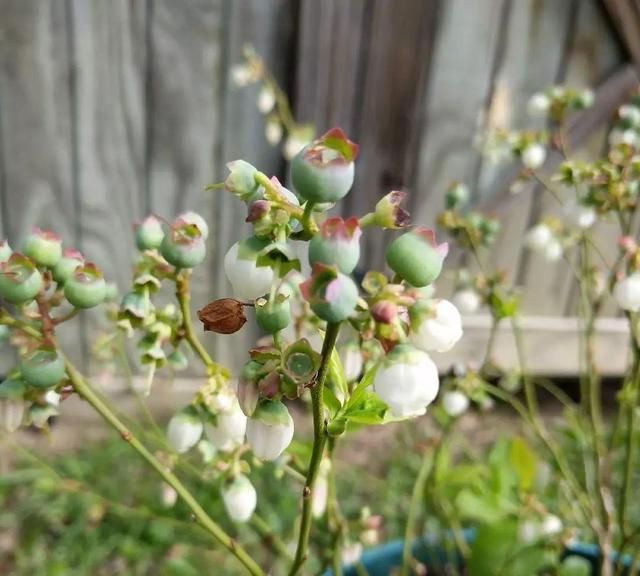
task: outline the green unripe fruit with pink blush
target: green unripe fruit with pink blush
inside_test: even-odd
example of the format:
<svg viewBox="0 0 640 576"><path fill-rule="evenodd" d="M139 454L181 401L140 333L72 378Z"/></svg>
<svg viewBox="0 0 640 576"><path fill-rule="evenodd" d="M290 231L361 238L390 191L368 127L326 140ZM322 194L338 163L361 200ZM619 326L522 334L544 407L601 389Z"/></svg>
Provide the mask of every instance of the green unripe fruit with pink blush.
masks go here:
<svg viewBox="0 0 640 576"><path fill-rule="evenodd" d="M196 224L192 224L179 219L177 219L163 239L160 249L162 256L171 264L177 268L192 268L198 265L204 261L206 254L206 248L203 234Z"/></svg>
<svg viewBox="0 0 640 576"><path fill-rule="evenodd" d="M41 389L47 389L56 386L65 376L65 365L64 360L60 354L54 349L42 347L25 356L20 363L20 370L23 380L30 386Z"/></svg>
<svg viewBox="0 0 640 576"><path fill-rule="evenodd" d="M43 287L43 282L41 274L30 259L18 253L14 253L7 262L0 264L0 298L15 304L22 304L30 301L34 299Z"/></svg>
<svg viewBox="0 0 640 576"><path fill-rule="evenodd" d="M23 253L34 261L37 265L49 267L55 266L62 257L62 242L59 236L52 232L38 229L34 229L32 233L25 238L23 245Z"/></svg>
<svg viewBox="0 0 640 576"><path fill-rule="evenodd" d="M64 293L65 297L74 307L84 309L96 306L104 301L106 296L107 287L101 271L92 263L76 268L73 275L66 281L64 288Z"/></svg>
<svg viewBox="0 0 640 576"><path fill-rule="evenodd" d="M385 256L388 265L401 279L418 288L426 286L434 282L441 273L444 259L448 251L447 243L437 245L433 231L425 229L416 229L397 238L387 247Z"/></svg>
<svg viewBox="0 0 640 576"><path fill-rule="evenodd" d="M359 242L362 232L356 218L343 219L338 217L331 217L321 224L319 233L310 240L308 256L310 265L320 264L337 266L338 270L345 274L350 274L356 267L360 257L360 247Z"/></svg>
<svg viewBox="0 0 640 576"><path fill-rule="evenodd" d="M327 322L340 322L347 319L355 310L359 296L358 289L354 281L348 276L339 272L335 266L331 267L317 264L314 268L311 278L300 285L300 289L304 297L308 301L313 312L321 319Z"/></svg>
<svg viewBox="0 0 640 576"><path fill-rule="evenodd" d="M137 248L142 251L156 249L160 248L165 235L161 221L153 215L149 215L142 220L135 228L135 239Z"/></svg>
<svg viewBox="0 0 640 576"><path fill-rule="evenodd" d="M301 150L293 159L291 163L291 177L296 192L305 200L316 203L335 202L346 196L353 184L354 178L354 160L357 154L357 145L349 141L340 129L333 129Z"/></svg>
<svg viewBox="0 0 640 576"><path fill-rule="evenodd" d="M64 284L73 274L78 267L84 265L84 258L79 251L71 249L64 250L64 252L62 257L55 266L53 270L53 276L58 284Z"/></svg>

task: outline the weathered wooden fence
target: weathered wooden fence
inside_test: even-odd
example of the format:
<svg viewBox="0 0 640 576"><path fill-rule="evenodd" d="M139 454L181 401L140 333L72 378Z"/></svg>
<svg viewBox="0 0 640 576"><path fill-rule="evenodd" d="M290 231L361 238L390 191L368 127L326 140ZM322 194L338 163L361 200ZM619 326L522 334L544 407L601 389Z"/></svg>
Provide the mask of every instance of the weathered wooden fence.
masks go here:
<svg viewBox="0 0 640 576"><path fill-rule="evenodd" d="M33 225L54 229L103 267L107 276L126 288L133 249L132 221L151 211L169 217L187 208L199 211L210 221L212 230L208 261L199 271L195 285L194 306L227 293L220 262L228 246L243 234L241 205L221 193L203 193L204 184L223 179L225 162L242 156L268 172L284 176L286 167L279 152L266 144L254 89L239 89L230 82L229 68L240 60L243 44L252 43L290 95L299 120L313 122L320 131L339 124L362 146L355 188L345 208L358 214L372 206L389 189L409 189L414 220L431 225L443 203L443 192L452 178L467 182L477 203L495 203L505 189L505 171L485 162L473 146L474 136L485 126L523 126L526 101L532 92L554 83L603 88L603 97L611 92L606 82L617 71L619 85L597 129L593 130L584 146L597 151L605 141L606 117L637 81L631 69L619 72L628 57L601 0L0 0L0 235L19 245L21 235ZM540 212L550 208L536 191L504 206L499 200L504 229L494 260L513 271L513 279L527 286L524 297L529 312L557 317L572 316L574 296L566 267L554 269L522 251L521 235ZM235 362L243 355L245 336L215 340L218 353ZM86 355L87 336L99 320L92 319L67 332L64 339ZM381 235L372 234L366 238L366 259L378 265L382 260ZM554 369L568 369L559 358ZM618 7L631 2L608 0Z"/></svg>

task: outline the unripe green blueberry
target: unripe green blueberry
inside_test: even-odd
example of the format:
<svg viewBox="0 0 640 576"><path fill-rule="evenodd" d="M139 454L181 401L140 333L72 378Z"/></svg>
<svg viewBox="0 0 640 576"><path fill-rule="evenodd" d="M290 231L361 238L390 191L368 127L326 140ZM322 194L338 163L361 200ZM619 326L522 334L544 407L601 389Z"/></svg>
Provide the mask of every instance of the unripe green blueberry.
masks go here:
<svg viewBox="0 0 640 576"><path fill-rule="evenodd" d="M339 217L333 217L328 219L321 225L319 233L313 237L309 243L308 261L312 266L316 264L335 265L343 274L350 274L355 269L360 257L360 248L359 241L362 232L359 226L357 218L350 218L345 221Z"/></svg>
<svg viewBox="0 0 640 576"><path fill-rule="evenodd" d="M319 318L328 322L339 322L348 318L354 312L359 296L357 286L349 276L338 272L337 268L317 264L313 270L312 277L300 285L300 289L304 297L310 304L312 310Z"/></svg>
<svg viewBox="0 0 640 576"><path fill-rule="evenodd" d="M52 232L38 229L36 228L32 233L25 238L23 245L23 251L25 255L29 257L40 266L52 267L56 265L62 256L62 242L59 236Z"/></svg>
<svg viewBox="0 0 640 576"><path fill-rule="evenodd" d="M65 365L64 360L60 354L54 349L42 347L32 352L21 360L20 365L20 370L22 377L27 384L33 387L43 389L50 388L58 384L65 377Z"/></svg>
<svg viewBox="0 0 640 576"><path fill-rule="evenodd" d="M354 176L354 160L357 154L357 146L348 140L340 129L333 129L301 150L293 159L291 163L291 178L296 191L304 199L315 203L334 202L346 196L353 184Z"/></svg>
<svg viewBox="0 0 640 576"><path fill-rule="evenodd" d="M256 318L257 322L261 329L270 334L276 333L287 327L291 321L291 313L289 299L285 296L279 295L271 305L269 301L260 298L255 304Z"/></svg>
<svg viewBox="0 0 640 576"><path fill-rule="evenodd" d="M66 299L75 307L84 309L96 306L104 301L107 289L104 279L100 270L93 264L90 263L76 268L73 274L66 282L64 288L64 294Z"/></svg>
<svg viewBox="0 0 640 576"><path fill-rule="evenodd" d="M424 229L416 229L397 238L388 246L385 254L387 263L392 270L405 281L416 287L424 287L434 282L440 274L448 249L447 243L437 245L433 231Z"/></svg>
<svg viewBox="0 0 640 576"><path fill-rule="evenodd" d="M0 264L0 297L12 303L17 304L25 303L34 299L42 288L43 284L42 277L32 261L19 253L14 253L7 262Z"/></svg>
<svg viewBox="0 0 640 576"><path fill-rule="evenodd" d="M206 241L209 235L209 228L207 223L203 217L197 213L193 211L188 211L181 214L177 217L176 221L181 220L186 223L196 225L201 234L202 238Z"/></svg>
<svg viewBox="0 0 640 576"><path fill-rule="evenodd" d="M153 215L149 215L142 220L135 228L135 239L138 249L142 251L147 250L157 249L161 246L164 236L165 236L161 221Z"/></svg>
<svg viewBox="0 0 640 576"><path fill-rule="evenodd" d="M79 251L72 249L66 249L64 252L62 257L55 266L53 270L53 276L57 283L62 285L70 278L78 267L84 265L84 258Z"/></svg>
<svg viewBox="0 0 640 576"><path fill-rule="evenodd" d="M188 223L178 219L171 227L169 231L164 238L160 248L162 255L169 263L178 268L192 268L203 262L206 255L206 250L204 238L200 230L197 225Z"/></svg>

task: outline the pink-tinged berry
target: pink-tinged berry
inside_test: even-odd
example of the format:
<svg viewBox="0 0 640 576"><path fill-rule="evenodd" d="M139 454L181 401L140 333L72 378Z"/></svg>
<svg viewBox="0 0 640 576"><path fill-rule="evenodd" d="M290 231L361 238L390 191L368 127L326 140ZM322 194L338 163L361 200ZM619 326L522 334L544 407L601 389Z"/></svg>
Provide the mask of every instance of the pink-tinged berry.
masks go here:
<svg viewBox="0 0 640 576"><path fill-rule="evenodd" d="M387 247L385 256L388 265L398 276L414 287L424 287L434 282L441 273L444 260L448 252L448 243L437 244L433 230L418 228L397 238Z"/></svg>
<svg viewBox="0 0 640 576"><path fill-rule="evenodd" d="M348 318L354 312L359 296L357 286L349 276L338 272L338 268L315 264L311 278L301 284L300 289L304 298L309 302L312 310L320 318L328 322L339 322Z"/></svg>
<svg viewBox="0 0 640 576"><path fill-rule="evenodd" d="M152 215L148 215L139 223L135 227L135 239L138 249L142 251L146 250L159 249L161 245L165 235L161 221L156 217Z"/></svg>
<svg viewBox="0 0 640 576"><path fill-rule="evenodd" d="M263 399L259 403L247 423L246 433L248 442L255 456L264 460L276 460L293 440L294 426L293 420L286 406L281 401Z"/></svg>
<svg viewBox="0 0 640 576"><path fill-rule="evenodd" d="M0 264L0 297L12 303L19 304L28 302L34 299L43 287L43 279L32 260L18 253L13 253L8 261Z"/></svg>
<svg viewBox="0 0 640 576"><path fill-rule="evenodd" d="M53 276L57 283L62 285L70 278L78 267L83 265L85 262L83 255L78 251L73 249L65 249L62 257L55 266L53 270Z"/></svg>
<svg viewBox="0 0 640 576"><path fill-rule="evenodd" d="M178 218L169 229L162 242L160 250L163 257L171 264L177 268L192 268L202 263L206 255L206 248L203 233L196 224L190 223Z"/></svg>
<svg viewBox="0 0 640 576"><path fill-rule="evenodd" d="M57 385L65 376L65 365L64 360L60 354L53 348L43 346L30 353L21 360L20 365L20 371L23 379L29 386L42 389L51 388Z"/></svg>
<svg viewBox="0 0 640 576"><path fill-rule="evenodd" d="M362 232L359 226L357 218L351 218L344 220L339 217L331 217L322 223L319 233L313 237L309 243L309 262L312 266L316 264L322 264L330 266L335 265L343 274L350 274L355 269L360 257L360 239Z"/></svg>
<svg viewBox="0 0 640 576"><path fill-rule="evenodd" d="M427 353L407 344L401 344L394 347L392 351L386 356L376 371L373 384L374 391L388 406L392 414L397 417L408 417L417 416L425 413L426 409L436 398L439 388L439 377L437 367Z"/></svg>
<svg viewBox="0 0 640 576"><path fill-rule="evenodd" d="M11 248L6 240L0 242L0 263L7 262L12 254L13 252Z"/></svg>
<svg viewBox="0 0 640 576"><path fill-rule="evenodd" d="M66 300L75 307L84 309L96 306L105 300L107 289L106 284L101 271L97 268L95 264L89 263L85 265L77 267L72 275L66 282L64 288L64 293Z"/></svg>
<svg viewBox="0 0 640 576"><path fill-rule="evenodd" d="M346 135L339 128L334 128L302 149L293 159L291 165L291 176L294 187L298 194L306 200L316 203L335 202L346 196L353 184L354 176L354 162L358 149L357 145L347 139Z"/></svg>
<svg viewBox="0 0 640 576"><path fill-rule="evenodd" d="M32 233L25 238L23 245L23 253L39 265L44 266L51 267L55 266L62 256L62 242L60 237L51 231L42 230L35 228Z"/></svg>

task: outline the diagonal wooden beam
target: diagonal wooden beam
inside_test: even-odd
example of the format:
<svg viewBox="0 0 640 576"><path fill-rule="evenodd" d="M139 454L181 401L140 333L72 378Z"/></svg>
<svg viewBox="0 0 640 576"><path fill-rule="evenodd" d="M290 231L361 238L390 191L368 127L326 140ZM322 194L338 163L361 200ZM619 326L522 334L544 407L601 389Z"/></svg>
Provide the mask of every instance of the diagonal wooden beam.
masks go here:
<svg viewBox="0 0 640 576"><path fill-rule="evenodd" d="M601 0L604 6L620 36L620 38L637 70L640 71L640 0Z"/></svg>

